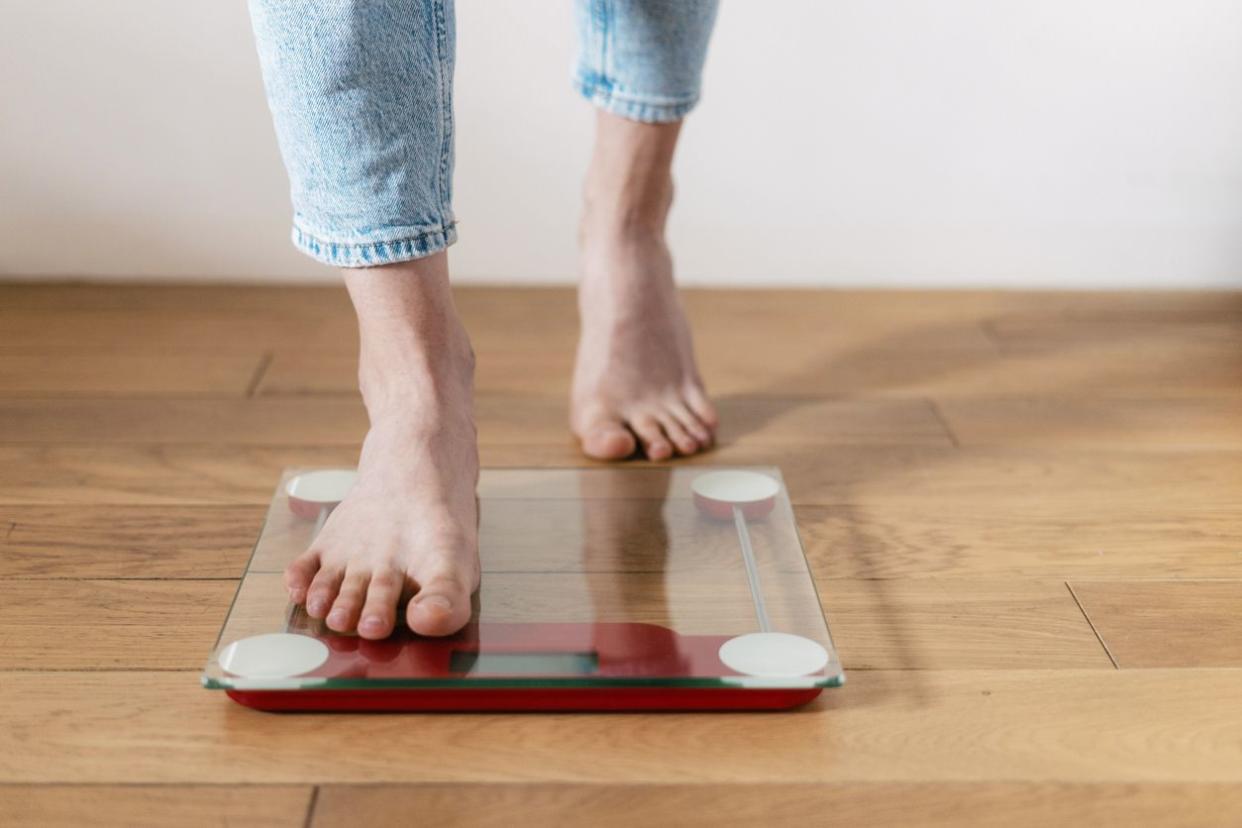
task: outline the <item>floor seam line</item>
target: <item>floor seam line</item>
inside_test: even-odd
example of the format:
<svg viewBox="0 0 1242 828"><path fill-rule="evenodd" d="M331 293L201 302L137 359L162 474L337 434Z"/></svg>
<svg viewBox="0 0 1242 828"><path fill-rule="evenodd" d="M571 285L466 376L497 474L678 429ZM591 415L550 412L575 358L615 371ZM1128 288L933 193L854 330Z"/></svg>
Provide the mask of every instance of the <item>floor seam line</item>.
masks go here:
<svg viewBox="0 0 1242 828"><path fill-rule="evenodd" d="M960 449L962 445L956 434L949 424L949 423L937 401L933 398L929 397L925 399L932 412L954 448Z"/></svg>
<svg viewBox="0 0 1242 828"><path fill-rule="evenodd" d="M980 331L992 349L995 356L1007 356L1004 345L996 329L995 319L991 317L986 317L977 320L977 324Z"/></svg>
<svg viewBox="0 0 1242 828"><path fill-rule="evenodd" d="M1120 669L1117 661L1106 643L1084 608L1069 581L1064 581L1065 585L1080 612L1108 657L1110 661L1115 669Z"/></svg>
<svg viewBox="0 0 1242 828"><path fill-rule="evenodd" d="M320 787L317 783L312 789L305 816L303 823L303 828L308 828L312 825L319 795Z"/></svg>
<svg viewBox="0 0 1242 828"><path fill-rule="evenodd" d="M254 398L259 387L274 359L274 351L268 350L263 353L252 377L246 388L245 397L249 399Z"/></svg>
<svg viewBox="0 0 1242 828"><path fill-rule="evenodd" d="M236 582L240 580L242 576L220 576L214 577L196 576L73 576L7 575L0 575L0 580L11 582L19 581L24 582L99 581L156 582L168 581L185 582L212 582L229 581ZM261 573L265 574L281 574L279 573Z"/></svg>

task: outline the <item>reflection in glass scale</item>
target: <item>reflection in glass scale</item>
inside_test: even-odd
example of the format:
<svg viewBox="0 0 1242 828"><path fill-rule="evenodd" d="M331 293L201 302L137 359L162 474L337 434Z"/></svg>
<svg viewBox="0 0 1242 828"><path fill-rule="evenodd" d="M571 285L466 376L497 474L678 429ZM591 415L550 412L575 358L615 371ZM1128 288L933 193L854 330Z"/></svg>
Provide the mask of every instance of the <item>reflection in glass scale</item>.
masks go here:
<svg viewBox="0 0 1242 828"><path fill-rule="evenodd" d="M288 561L304 550L354 482L353 472L345 470L286 472L203 681L246 705L273 710L377 710L757 709L795 706L844 680L797 535L787 494L777 469L655 469L485 470L480 482L481 538L484 580L475 617L463 631L445 638L419 637L403 627L381 642L332 632L286 600L280 573Z"/></svg>

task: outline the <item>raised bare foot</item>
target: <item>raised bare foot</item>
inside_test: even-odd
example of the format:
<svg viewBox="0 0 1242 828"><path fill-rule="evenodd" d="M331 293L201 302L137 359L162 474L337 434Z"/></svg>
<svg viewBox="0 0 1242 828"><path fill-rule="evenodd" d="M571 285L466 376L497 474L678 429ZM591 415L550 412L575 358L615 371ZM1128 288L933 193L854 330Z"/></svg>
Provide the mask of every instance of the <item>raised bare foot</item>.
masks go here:
<svg viewBox="0 0 1242 828"><path fill-rule="evenodd" d="M597 124L597 144L586 186L586 202L580 231L581 275L579 298L581 330L571 397L571 426L588 456L607 460L627 458L639 448L654 461L703 451L713 443L718 420L695 363L690 332L674 282L672 260L664 238L664 226L672 199L671 160L679 124L640 124L601 112Z"/></svg>
<svg viewBox="0 0 1242 828"><path fill-rule="evenodd" d="M479 584L476 491L478 463L472 399L473 355L449 293L444 254L425 260L346 273L346 282L358 313L361 336L360 383L371 423L359 460L357 481L345 500L332 512L313 545L286 569L285 578L291 599L337 632L356 632L366 639L384 638L394 630L399 605L408 599L404 618L413 631L427 635L448 635L462 628L471 616L471 596Z"/></svg>

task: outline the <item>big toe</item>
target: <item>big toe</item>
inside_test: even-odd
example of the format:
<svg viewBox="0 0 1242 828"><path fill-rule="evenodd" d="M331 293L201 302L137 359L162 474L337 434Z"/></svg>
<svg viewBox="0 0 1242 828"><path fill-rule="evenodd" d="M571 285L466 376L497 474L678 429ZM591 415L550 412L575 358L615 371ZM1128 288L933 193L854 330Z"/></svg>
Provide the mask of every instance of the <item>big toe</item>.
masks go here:
<svg viewBox="0 0 1242 828"><path fill-rule="evenodd" d="M582 436L582 445L584 453L593 458L604 460L615 460L627 458L635 452L637 445L634 435L619 421L602 421L587 429Z"/></svg>
<svg viewBox="0 0 1242 828"><path fill-rule="evenodd" d="M419 591L410 602L407 608L407 623L414 632L428 636L444 636L453 634L466 625L471 615L470 591L454 578L442 578L430 582Z"/></svg>

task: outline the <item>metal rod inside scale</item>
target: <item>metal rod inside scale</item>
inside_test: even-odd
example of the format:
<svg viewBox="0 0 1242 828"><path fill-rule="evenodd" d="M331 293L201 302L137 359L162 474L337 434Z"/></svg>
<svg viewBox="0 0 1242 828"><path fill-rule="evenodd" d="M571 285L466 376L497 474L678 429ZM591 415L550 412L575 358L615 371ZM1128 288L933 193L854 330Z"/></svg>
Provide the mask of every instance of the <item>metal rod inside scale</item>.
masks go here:
<svg viewBox="0 0 1242 828"><path fill-rule="evenodd" d="M734 504L732 511L734 522L738 537L753 603L759 626L761 632L768 632L772 629L763 596L756 562L745 516L740 506Z"/></svg>

